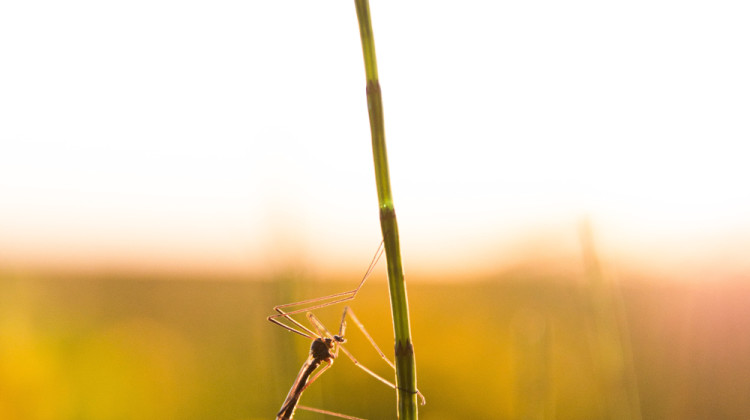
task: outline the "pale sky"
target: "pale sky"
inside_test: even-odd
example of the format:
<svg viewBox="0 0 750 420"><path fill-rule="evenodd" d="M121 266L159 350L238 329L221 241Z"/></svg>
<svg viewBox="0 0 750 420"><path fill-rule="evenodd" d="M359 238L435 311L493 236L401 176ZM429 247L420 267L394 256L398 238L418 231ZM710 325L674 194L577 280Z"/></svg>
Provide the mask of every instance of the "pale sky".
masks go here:
<svg viewBox="0 0 750 420"><path fill-rule="evenodd" d="M325 270L365 268L380 239L360 43L353 1L237 1L203 2L150 0L121 2L83 1L7 1L0 4L0 265L248 272L272 271L290 262ZM517 249L576 247L576 226L584 216L593 221L604 254L676 268L736 265L740 272L748 267L750 239L750 53L750 7L745 1L546 1L466 2L370 0L384 100L388 151L407 270L427 274L498 268L510 263Z"/></svg>

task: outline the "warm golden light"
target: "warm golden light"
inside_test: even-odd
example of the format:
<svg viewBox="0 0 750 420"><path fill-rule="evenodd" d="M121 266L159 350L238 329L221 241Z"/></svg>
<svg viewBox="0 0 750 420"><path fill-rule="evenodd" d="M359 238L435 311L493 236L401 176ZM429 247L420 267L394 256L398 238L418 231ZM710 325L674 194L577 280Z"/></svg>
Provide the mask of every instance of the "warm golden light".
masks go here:
<svg viewBox="0 0 750 420"><path fill-rule="evenodd" d="M423 418L689 419L750 418L750 309L750 204L748 159L750 78L748 7L740 2L627 1L383 2L371 1L395 208L398 216L419 387L429 403L420 409ZM0 420L269 419L277 412L311 346L308 340L266 322L277 305L349 290L360 280L381 239L359 35L352 3L310 0L197 2L165 0L2 2L0 15ZM394 418L394 392L340 356L334 367L306 390L300 403L361 418ZM394 349L383 261L356 297L348 302L389 358ZM394 373L351 323L345 346L367 367L389 380ZM342 303L314 310L322 325L341 326Z"/></svg>

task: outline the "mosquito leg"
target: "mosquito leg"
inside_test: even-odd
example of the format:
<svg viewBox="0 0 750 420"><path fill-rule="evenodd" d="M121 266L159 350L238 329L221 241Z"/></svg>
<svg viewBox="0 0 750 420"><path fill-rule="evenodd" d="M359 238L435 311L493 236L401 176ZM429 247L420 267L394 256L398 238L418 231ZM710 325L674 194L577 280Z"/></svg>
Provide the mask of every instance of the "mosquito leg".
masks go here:
<svg viewBox="0 0 750 420"><path fill-rule="evenodd" d="M313 332L302 324L281 310L277 308L276 310L281 313L280 314L267 317L267 320L289 331L303 336L312 340L317 338ZM280 316L292 323L294 326L287 325L279 320ZM297 328L293 327L296 326Z"/></svg>
<svg viewBox="0 0 750 420"><path fill-rule="evenodd" d="M307 315L309 321L313 327L316 331L319 337L332 337L331 335L322 323L312 312L308 312Z"/></svg>
<svg viewBox="0 0 750 420"><path fill-rule="evenodd" d="M345 336L346 324L346 318L347 314L350 310L349 306L346 306L343 311L339 329L339 333L338 335L339 337L343 337Z"/></svg>
<svg viewBox="0 0 750 420"><path fill-rule="evenodd" d="M333 304L342 303L354 299L359 291L362 287L373 271L379 260L384 253L384 243L382 240L365 274L356 289L349 291L287 304L277 305L274 309L279 314L270 316L269 315L268 320L299 334L306 336L312 335L312 332L290 316L303 312L308 312L308 318L310 318L310 311L333 305ZM316 302L337 297L338 299L290 311L284 311L283 308ZM309 334L304 334L292 327L290 328L276 318L283 317L291 322ZM342 319L340 327L339 336L344 337L346 311L348 310L348 306L342 315ZM313 324L320 335L320 331L325 329L319 321ZM322 327L320 329L316 326Z"/></svg>
<svg viewBox="0 0 750 420"><path fill-rule="evenodd" d="M359 291L373 271L384 252L384 242L381 241L377 250L371 261L365 274L357 287L351 291L343 292L321 297L286 304L278 305L273 308L277 314L266 317L269 321L289 331L313 340L316 338L314 333L308 328L292 317L293 315L317 309L348 301L354 299ZM286 311L283 309L302 305L308 305L302 308ZM321 303L310 306L307 304L324 301L326 301ZM282 319L286 319L288 323L282 322Z"/></svg>
<svg viewBox="0 0 750 420"><path fill-rule="evenodd" d="M318 309L354 299L360 287L349 291L348 291L320 297L274 306L274 311L291 315L301 313L310 310ZM288 311L281 311L285 308L309 304L336 298L334 300L304 307ZM273 315L277 317L282 315Z"/></svg>
<svg viewBox="0 0 750 420"><path fill-rule="evenodd" d="M338 346L350 359L354 364L356 366L363 370L372 376L393 389L397 389L396 385L387 380L375 373L371 370L363 365L346 349L342 346Z"/></svg>
<svg viewBox="0 0 750 420"><path fill-rule="evenodd" d="M357 318L352 309L347 307L349 316L354 322L363 334L372 345L379 354L384 361L395 370L395 366L387 357L379 347L371 336L367 331L361 321Z"/></svg>
<svg viewBox="0 0 750 420"><path fill-rule="evenodd" d="M364 276L356 288L352 290L333 294L321 297L295 302L278 305L273 308L279 314L270 316L268 321L281 317L290 319L290 315L306 312L312 310L318 309L354 299L361 288L372 273L374 269L384 252L384 244L382 240ZM330 301L308 306L290 311L282 310L285 308L303 305L329 300L330 299L335 299Z"/></svg>
<svg viewBox="0 0 750 420"><path fill-rule="evenodd" d="M395 371L395 366L382 351L365 328L363 324L356 316L351 308L346 307L344 313L350 317L385 362ZM339 346L344 352L354 363L354 364L388 385L394 389L398 389L395 385L387 381L359 363L345 348ZM424 396L418 389L416 392L420 399L421 405L424 405L426 401Z"/></svg>
<svg viewBox="0 0 750 420"><path fill-rule="evenodd" d="M319 413L336 417L352 420L366 420L360 418L346 415L325 410L299 405L298 404L297 408L305 410Z"/></svg>
<svg viewBox="0 0 750 420"><path fill-rule="evenodd" d="M300 390L300 393L304 391L314 382L327 370L332 366L332 362L325 362L325 366L324 366L317 371L308 381L304 387Z"/></svg>
<svg viewBox="0 0 750 420"><path fill-rule="evenodd" d="M353 291L340 294L298 302L275 306L274 310L279 313L266 317L269 321L290 331L304 336L310 338L314 333L291 316L299 313L321 308L354 299L357 290ZM345 294L352 294L349 296L341 299L290 311L286 312L282 308L318 301L321 299L326 299L332 296L340 296ZM294 326L285 323L280 320L285 319Z"/></svg>

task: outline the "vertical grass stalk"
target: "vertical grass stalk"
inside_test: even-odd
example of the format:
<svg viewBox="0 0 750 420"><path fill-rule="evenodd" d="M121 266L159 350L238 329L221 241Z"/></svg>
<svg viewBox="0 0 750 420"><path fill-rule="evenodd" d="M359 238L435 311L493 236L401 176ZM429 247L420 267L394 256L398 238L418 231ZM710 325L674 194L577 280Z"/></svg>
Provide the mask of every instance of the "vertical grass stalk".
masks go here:
<svg viewBox="0 0 750 420"><path fill-rule="evenodd" d="M592 227L587 219L580 224L579 233L590 298L590 316L592 323L589 328L591 336L589 340L593 356L592 360L597 372L598 387L603 396L604 411L609 419L622 420L642 420L640 401L632 355L631 343L622 295L617 284L605 275L594 245Z"/></svg>
<svg viewBox="0 0 750 420"><path fill-rule="evenodd" d="M374 165L377 189L381 227L386 253L389 288L394 331L398 418L402 420L417 419L416 368L414 353L411 337L408 304L401 259L397 221L391 191L385 139L382 98L378 75L372 27L368 0L355 0L365 65L367 100L371 131Z"/></svg>

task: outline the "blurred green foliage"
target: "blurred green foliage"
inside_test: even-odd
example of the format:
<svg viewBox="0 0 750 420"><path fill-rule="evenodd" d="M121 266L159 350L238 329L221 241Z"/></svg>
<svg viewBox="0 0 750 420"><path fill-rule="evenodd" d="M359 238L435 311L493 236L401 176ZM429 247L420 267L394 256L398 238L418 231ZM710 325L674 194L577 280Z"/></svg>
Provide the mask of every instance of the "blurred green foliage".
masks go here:
<svg viewBox="0 0 750 420"><path fill-rule="evenodd" d="M350 289L352 282L315 282L300 276L282 276L272 281L120 278L113 276L70 277L21 275L7 272L0 276L0 419L18 420L99 419L271 419L279 408L308 350L309 342L265 321L274 304ZM409 288L419 385L429 402L419 410L422 419L488 418L622 419L612 404L612 388L602 385L612 373L598 362L623 352L595 341L598 304L585 280L568 274L550 275L515 272L487 280L462 283L410 283ZM740 283L695 285L628 279L622 290L623 323L629 327L633 369L642 418L750 418L750 304L750 289ZM332 368L304 394L302 404L371 419L394 418L394 392L357 369L341 354ZM386 353L393 343L387 292L382 278L371 280L352 306ZM366 365L389 378L394 376L355 328L350 328L347 347ZM335 330L342 306L316 312L328 327ZM319 414L297 411L297 419L323 418Z"/></svg>

